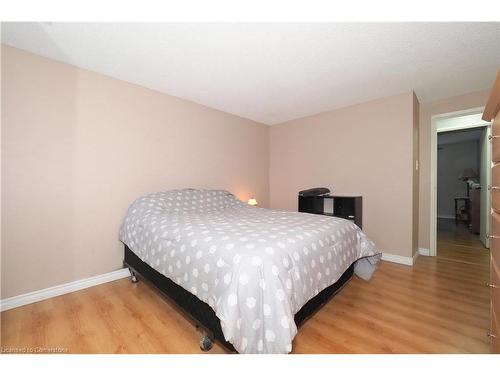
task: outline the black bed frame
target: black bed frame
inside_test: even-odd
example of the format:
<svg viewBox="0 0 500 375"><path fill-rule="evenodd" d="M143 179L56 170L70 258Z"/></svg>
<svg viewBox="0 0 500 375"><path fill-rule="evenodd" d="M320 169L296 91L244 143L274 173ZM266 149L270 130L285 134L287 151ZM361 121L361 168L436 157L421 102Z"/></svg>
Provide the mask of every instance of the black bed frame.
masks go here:
<svg viewBox="0 0 500 375"><path fill-rule="evenodd" d="M210 338L212 340L216 340L229 350L236 353L234 346L225 340L220 324L220 321L211 307L183 288L145 263L125 245L124 258L124 266L129 268L135 281L138 275L153 285L164 295L178 306L182 311L186 315L193 320L198 328L202 328ZM337 282L321 291L321 292L306 303L293 317L298 328L306 319L310 317L334 295L353 275L354 264L352 264L343 274Z"/></svg>

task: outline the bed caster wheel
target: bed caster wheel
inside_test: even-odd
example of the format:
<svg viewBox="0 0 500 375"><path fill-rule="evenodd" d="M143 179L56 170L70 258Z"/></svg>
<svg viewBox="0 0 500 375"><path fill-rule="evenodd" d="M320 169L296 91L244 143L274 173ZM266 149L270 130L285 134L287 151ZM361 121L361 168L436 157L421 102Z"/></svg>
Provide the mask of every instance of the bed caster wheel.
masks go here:
<svg viewBox="0 0 500 375"><path fill-rule="evenodd" d="M208 336L205 335L201 337L200 342L200 349L205 352L210 350L213 346L213 342L212 341Z"/></svg>
<svg viewBox="0 0 500 375"><path fill-rule="evenodd" d="M133 283L137 283L139 280L136 273L134 271L130 271L131 275L131 282Z"/></svg>

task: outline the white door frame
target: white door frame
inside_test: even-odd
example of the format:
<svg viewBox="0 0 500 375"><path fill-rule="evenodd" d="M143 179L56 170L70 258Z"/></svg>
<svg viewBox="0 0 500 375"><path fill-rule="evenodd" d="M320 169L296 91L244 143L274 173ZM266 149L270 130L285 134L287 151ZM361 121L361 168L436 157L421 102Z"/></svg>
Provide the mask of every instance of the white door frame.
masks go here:
<svg viewBox="0 0 500 375"><path fill-rule="evenodd" d="M437 136L438 132L452 131L477 127L483 127L488 125L487 123L483 122L475 124L461 124L451 127L446 127L446 129L438 129L438 121L443 119L467 115L471 115L481 113L484 111L484 107L477 107L469 109L435 115L431 117L431 164L430 187L431 193L430 226L430 243L429 256L437 256Z"/></svg>

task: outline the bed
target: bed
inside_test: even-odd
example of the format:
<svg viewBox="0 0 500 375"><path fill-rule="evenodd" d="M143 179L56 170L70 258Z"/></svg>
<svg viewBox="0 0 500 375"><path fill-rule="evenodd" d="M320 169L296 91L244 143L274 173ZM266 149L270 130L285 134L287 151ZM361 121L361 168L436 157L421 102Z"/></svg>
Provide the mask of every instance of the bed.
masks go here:
<svg viewBox="0 0 500 375"><path fill-rule="evenodd" d="M207 331L211 339L216 339L231 350L241 353L290 353L298 325L331 297L354 273L366 280L370 278L381 255L372 241L352 222L339 218L304 213L276 211L247 205L225 190L180 189L149 194L138 199L129 207L120 229L120 239L125 246L124 264L130 268L134 279L139 275L150 282L171 299ZM210 338L204 336L201 347L206 348Z"/></svg>

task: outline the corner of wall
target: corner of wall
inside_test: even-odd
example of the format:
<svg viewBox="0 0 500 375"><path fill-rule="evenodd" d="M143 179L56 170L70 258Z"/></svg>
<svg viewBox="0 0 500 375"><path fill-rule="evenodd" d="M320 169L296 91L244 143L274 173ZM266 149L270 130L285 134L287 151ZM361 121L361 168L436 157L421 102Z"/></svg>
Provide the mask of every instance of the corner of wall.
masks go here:
<svg viewBox="0 0 500 375"><path fill-rule="evenodd" d="M267 192L267 199L268 205L267 203L267 208L271 208L271 155L271 127L270 125L266 125L267 127L266 131L267 135L266 140L267 138Z"/></svg>
<svg viewBox="0 0 500 375"><path fill-rule="evenodd" d="M419 182L419 147L420 142L419 131L419 118L420 104L414 91L412 91L412 112L413 116L412 120L413 124L412 129L412 151L413 155L412 160L412 203L412 254L416 254L418 252L419 234L419 193L420 189Z"/></svg>

